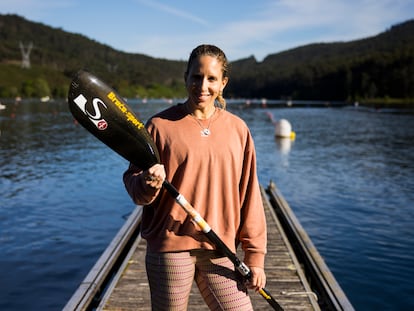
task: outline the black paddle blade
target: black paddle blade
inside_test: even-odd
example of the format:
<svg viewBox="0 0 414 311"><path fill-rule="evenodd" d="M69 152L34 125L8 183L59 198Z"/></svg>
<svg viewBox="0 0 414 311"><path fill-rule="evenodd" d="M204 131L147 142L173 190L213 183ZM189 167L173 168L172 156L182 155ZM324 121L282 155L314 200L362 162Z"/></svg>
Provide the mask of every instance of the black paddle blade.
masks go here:
<svg viewBox="0 0 414 311"><path fill-rule="evenodd" d="M86 71L79 71L72 81L70 87L68 95L68 100L69 108L75 119L91 133L105 144L124 158L140 168L144 170L160 162L157 149L152 139L146 129L144 125L136 116L121 97L116 92L95 76Z"/></svg>

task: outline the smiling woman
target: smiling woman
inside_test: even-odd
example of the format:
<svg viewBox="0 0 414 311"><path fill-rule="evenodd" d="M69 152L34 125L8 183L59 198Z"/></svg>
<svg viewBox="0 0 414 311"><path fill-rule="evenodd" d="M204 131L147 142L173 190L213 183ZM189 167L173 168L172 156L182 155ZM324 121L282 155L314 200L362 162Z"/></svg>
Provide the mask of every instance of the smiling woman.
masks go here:
<svg viewBox="0 0 414 311"><path fill-rule="evenodd" d="M147 126L160 154L160 163L149 167L131 164L124 176L125 187L136 204L145 205L142 220L142 236L147 242L146 265L151 293L151 302L154 309L168 309L173 308L186 309L192 284L194 279L210 309L225 308L236 308L240 310L251 310L252 306L246 287L260 292L276 310L281 310L274 299L265 291L266 277L264 270L264 259L266 251L266 223L256 169L256 158L253 140L249 130L243 121L224 109L225 101L222 95L228 81L227 70L228 63L224 51L213 45L201 45L192 50L184 77L189 98L182 104L178 104L155 115L148 121ZM178 194L172 197L160 190L160 184L163 180L166 190L176 186L189 200L188 202ZM244 252L244 263L240 264L235 255L239 242ZM248 282L238 276L235 266ZM183 289L178 295L175 289L178 285ZM190 206L189 201L197 207L197 212ZM165 182L166 178L173 181L174 185ZM221 108L216 106L216 99L220 102ZM216 228L214 233L207 223ZM195 227L193 221L203 230ZM175 204L174 197L181 206ZM222 252L215 251L216 247Z"/></svg>
<svg viewBox="0 0 414 311"><path fill-rule="evenodd" d="M254 147L245 124L229 113L217 116L225 126L231 126L234 135L227 141L228 137L215 134L212 140L204 130L205 139L188 139L175 133L186 124L181 121L186 115L183 103L155 115L151 120L155 124L155 119L163 114L172 123L163 136L174 134L174 143L170 142L166 148L172 148L177 159L187 157L189 165L181 165L180 170L175 167L176 159L165 162L167 168L174 168L166 171L160 161L157 147L144 128L132 125L127 113L132 111L114 91L96 77L84 71L80 71L71 83L68 97L70 109L77 121L108 146L131 162L130 169L123 175L126 187L136 204L145 205L157 211L156 216L151 210L143 208L142 235L148 241L147 262L148 279L158 285L150 291L160 300L159 281L160 268L167 269L165 279L171 279L171 267L175 272L183 263L174 263L178 254L181 259L187 258L191 262L195 259L193 269L183 271L175 282L165 284L164 296L160 303L169 308L177 303L181 307L186 308L193 279L200 277L198 286L211 288L214 299L206 298L206 290L201 290L209 307L221 305L233 306L235 301L243 301L247 310L251 310L251 302L244 286L246 280L249 287L258 291L275 310L281 310L279 305L265 288L265 277L263 269L266 239L266 229L263 225L264 217L263 205L257 206L261 201L255 167ZM197 105L214 108L218 90L222 91L222 68L218 66L215 58L202 53L190 62L189 71L195 79L195 92L190 82L190 91L202 95L195 97ZM188 174L188 184L178 183L189 190L204 170L206 179L199 182L200 186L213 180L208 174L213 169L222 171L226 162L235 168L240 161L239 169L232 169L233 179L227 180L228 174L214 178L219 189L230 189L229 184L234 185L233 196L229 196L220 204L220 198L225 196L211 187L193 198L206 203L206 207L196 210L172 184L166 180L167 172L174 178L184 172L183 167L198 167L198 174ZM182 283L182 277L187 281L189 287L178 301L173 293L176 285ZM242 244L248 266L235 256L238 241ZM225 59L224 54L214 46L201 46L199 50L218 53ZM199 155L200 150L209 152L208 157L214 157L214 162L208 161L203 165L204 158ZM224 275L234 281L228 282L221 280L218 284L216 276L210 279L211 274ZM212 229L203 217L210 217L223 240ZM185 116L168 118L168 112L178 109ZM185 213L180 213L180 209L170 207L171 199L175 200ZM169 260L160 266L159 256ZM213 214L228 214L223 220ZM159 191L163 186L171 197ZM198 140L202 145L190 143ZM164 137L159 137L156 141L162 141ZM163 208L157 208L158 202ZM199 227L195 229L192 222ZM220 148L214 144L219 142ZM156 265L152 270L151 264ZM234 206L234 210L227 207ZM241 137L236 139L238 133ZM174 144L181 146L176 148Z"/></svg>

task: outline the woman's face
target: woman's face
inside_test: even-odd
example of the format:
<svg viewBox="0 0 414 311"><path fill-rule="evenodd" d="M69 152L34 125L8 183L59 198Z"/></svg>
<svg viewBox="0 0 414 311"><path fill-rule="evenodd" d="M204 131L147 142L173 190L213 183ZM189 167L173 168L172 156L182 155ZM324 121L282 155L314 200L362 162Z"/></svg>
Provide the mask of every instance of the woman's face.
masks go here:
<svg viewBox="0 0 414 311"><path fill-rule="evenodd" d="M186 86L190 103L200 108L205 108L214 104L214 102L218 95L222 92L228 81L227 77L223 79L222 63L215 57L204 55L195 59L191 65L188 72L185 77Z"/></svg>

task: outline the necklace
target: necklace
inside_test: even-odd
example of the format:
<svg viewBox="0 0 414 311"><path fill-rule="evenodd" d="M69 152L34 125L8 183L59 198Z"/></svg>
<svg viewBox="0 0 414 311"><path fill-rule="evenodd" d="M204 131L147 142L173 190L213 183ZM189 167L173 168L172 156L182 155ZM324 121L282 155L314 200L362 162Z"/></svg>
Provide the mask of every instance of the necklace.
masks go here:
<svg viewBox="0 0 414 311"><path fill-rule="evenodd" d="M198 124L202 130L200 131L201 137L207 137L211 134L210 127L212 120L216 110L214 110L214 111L210 118L209 117L209 122L207 127L204 127L198 118L196 118L191 112L190 114Z"/></svg>

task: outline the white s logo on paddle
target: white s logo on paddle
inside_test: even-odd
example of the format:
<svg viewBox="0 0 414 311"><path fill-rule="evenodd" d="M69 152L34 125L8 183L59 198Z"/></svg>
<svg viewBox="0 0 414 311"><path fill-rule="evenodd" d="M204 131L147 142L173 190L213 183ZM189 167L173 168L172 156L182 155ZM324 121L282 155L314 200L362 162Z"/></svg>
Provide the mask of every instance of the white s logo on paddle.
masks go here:
<svg viewBox="0 0 414 311"><path fill-rule="evenodd" d="M92 103L93 111L91 112L86 109L86 107L87 99L81 94L80 94L73 100L74 102L81 110L99 130L104 130L108 127L108 123L102 117L102 116L101 112L99 108L99 104L100 104L106 109L107 107L103 101L98 98L93 98Z"/></svg>

